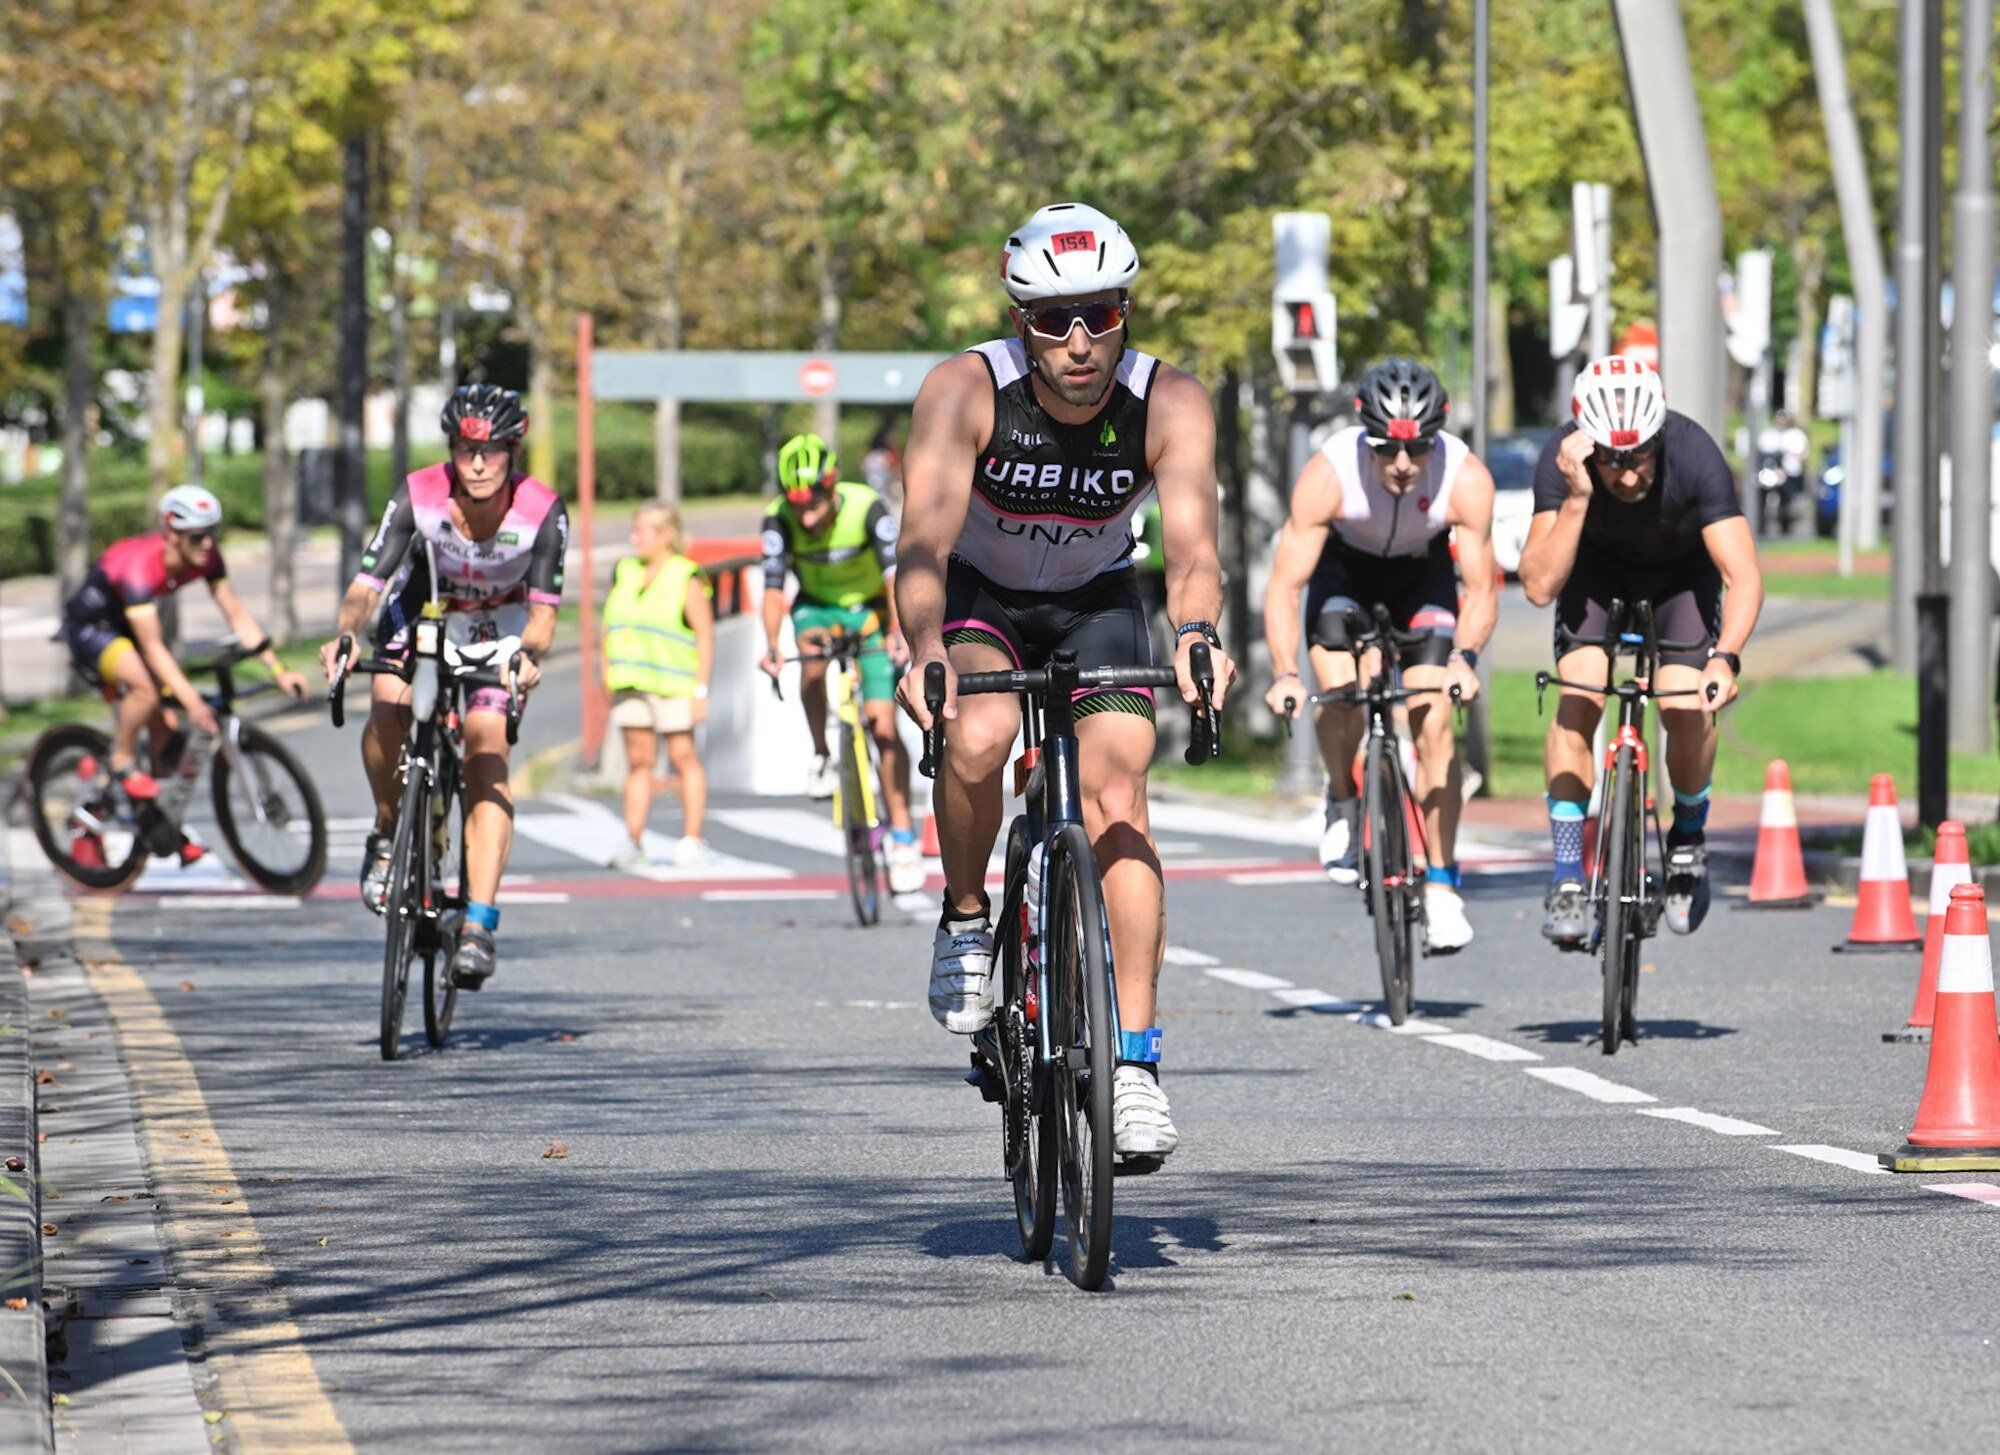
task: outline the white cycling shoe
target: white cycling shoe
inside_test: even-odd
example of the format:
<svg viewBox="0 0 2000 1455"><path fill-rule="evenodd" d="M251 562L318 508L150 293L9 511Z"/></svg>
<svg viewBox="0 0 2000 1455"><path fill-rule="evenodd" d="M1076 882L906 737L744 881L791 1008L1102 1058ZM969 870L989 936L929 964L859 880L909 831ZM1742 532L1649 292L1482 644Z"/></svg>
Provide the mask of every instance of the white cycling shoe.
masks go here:
<svg viewBox="0 0 2000 1455"><path fill-rule="evenodd" d="M916 843L901 843L891 839L886 850L889 886L892 894L900 895L918 892L924 888L926 873L920 846Z"/></svg>
<svg viewBox="0 0 2000 1455"><path fill-rule="evenodd" d="M933 1017L953 1034L970 1035L988 1026L994 1020L995 1002L992 981L994 962L994 937L985 915L974 918L952 918L939 925L935 936L928 1000Z"/></svg>
<svg viewBox="0 0 2000 1455"><path fill-rule="evenodd" d="M1359 832L1360 804L1358 797L1344 800L1328 800L1325 809L1325 825L1319 845L1319 858L1325 872L1335 884L1351 885L1359 882L1360 836Z"/></svg>
<svg viewBox="0 0 2000 1455"><path fill-rule="evenodd" d="M1462 897L1458 891L1448 884L1432 882L1425 885L1426 942L1430 953L1453 953L1466 947L1475 936L1465 913Z"/></svg>
<svg viewBox="0 0 2000 1455"><path fill-rule="evenodd" d="M1166 1095L1153 1075L1134 1064L1116 1067L1113 1084L1113 1137L1115 1154L1120 1157L1160 1158L1169 1154L1177 1147L1179 1138L1172 1119Z"/></svg>
<svg viewBox="0 0 2000 1455"><path fill-rule="evenodd" d="M837 786L836 775L829 755L816 756L807 776L806 793L809 799L820 801L831 799L835 794Z"/></svg>

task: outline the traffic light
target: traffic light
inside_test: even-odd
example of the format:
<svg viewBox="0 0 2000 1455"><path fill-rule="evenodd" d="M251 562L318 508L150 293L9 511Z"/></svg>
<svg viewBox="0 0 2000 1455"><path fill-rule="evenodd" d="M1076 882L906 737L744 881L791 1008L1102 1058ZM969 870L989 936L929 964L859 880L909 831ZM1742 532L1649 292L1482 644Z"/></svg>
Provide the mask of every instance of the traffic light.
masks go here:
<svg viewBox="0 0 2000 1455"><path fill-rule="evenodd" d="M1273 351L1284 386L1294 393L1326 393L1338 385L1335 300L1327 285L1327 263L1332 221L1326 213L1279 213L1272 218L1277 267L1272 309Z"/></svg>

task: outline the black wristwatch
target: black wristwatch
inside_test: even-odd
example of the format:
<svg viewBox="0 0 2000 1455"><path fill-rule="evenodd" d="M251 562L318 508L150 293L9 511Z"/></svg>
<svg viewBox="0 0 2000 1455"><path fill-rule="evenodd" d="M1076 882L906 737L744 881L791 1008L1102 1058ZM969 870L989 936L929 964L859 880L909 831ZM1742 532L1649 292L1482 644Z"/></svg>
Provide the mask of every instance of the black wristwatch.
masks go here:
<svg viewBox="0 0 2000 1455"><path fill-rule="evenodd" d="M1460 657L1469 669L1476 671L1478 664L1478 653L1476 649L1465 647L1454 647L1451 654Z"/></svg>
<svg viewBox="0 0 2000 1455"><path fill-rule="evenodd" d="M1711 647L1707 655L1709 660L1721 659L1729 666L1733 676L1740 678L1742 670L1740 654L1722 651Z"/></svg>
<svg viewBox="0 0 2000 1455"><path fill-rule="evenodd" d="M1199 633L1215 648L1220 649L1222 645L1219 635L1213 623L1205 620L1191 620L1181 624L1176 631L1176 645L1183 638L1191 633Z"/></svg>

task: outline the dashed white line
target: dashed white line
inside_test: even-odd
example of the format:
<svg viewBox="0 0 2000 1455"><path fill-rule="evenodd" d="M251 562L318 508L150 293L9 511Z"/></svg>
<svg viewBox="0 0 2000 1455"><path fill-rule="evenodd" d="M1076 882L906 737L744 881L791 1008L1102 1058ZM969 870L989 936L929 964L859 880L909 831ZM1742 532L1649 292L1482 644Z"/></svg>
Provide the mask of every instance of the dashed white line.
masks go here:
<svg viewBox="0 0 2000 1455"><path fill-rule="evenodd" d="M1207 969L1206 974L1210 977L1249 989L1275 991L1286 990L1291 987L1291 982L1256 971L1227 967ZM1325 992L1312 991L1311 995L1320 996Z"/></svg>
<svg viewBox="0 0 2000 1455"><path fill-rule="evenodd" d="M499 895L500 903L507 905L537 905L566 904L571 903L571 895L561 891L515 890L502 885Z"/></svg>
<svg viewBox="0 0 2000 1455"><path fill-rule="evenodd" d="M1234 886L1273 886L1303 884L1318 884L1328 882L1323 871L1301 870L1271 870L1271 871L1237 873L1224 875L1224 882Z"/></svg>
<svg viewBox="0 0 2000 1455"><path fill-rule="evenodd" d="M1527 1074L1557 1086L1577 1092L1599 1102L1618 1104L1652 1102L1658 1100L1651 1095L1609 1080L1594 1073L1573 1067L1528 1068Z"/></svg>
<svg viewBox="0 0 2000 1455"><path fill-rule="evenodd" d="M1273 997L1295 1008L1307 1009L1330 1014L1345 1014L1357 1011L1361 1008L1358 1003L1338 997L1317 989L1297 988L1273 990Z"/></svg>
<svg viewBox="0 0 2000 1455"><path fill-rule="evenodd" d="M1951 1184L1923 1184L1926 1190L1952 1195L1990 1205L2000 1206L2000 1186L1986 1183L1955 1183Z"/></svg>
<svg viewBox="0 0 2000 1455"><path fill-rule="evenodd" d="M1456 1032L1429 1036L1425 1044L1445 1046L1495 1062L1516 1062L1542 1059L1538 1053L1511 1043L1469 1032Z"/></svg>
<svg viewBox="0 0 2000 1455"><path fill-rule="evenodd" d="M1217 965L1221 962L1215 957L1187 947L1168 945L1163 949L1163 959L1166 963L1186 966L1201 967Z"/></svg>
<svg viewBox="0 0 2000 1455"><path fill-rule="evenodd" d="M1750 1121L1704 1112L1692 1107L1679 1107L1667 1108L1646 1107L1637 1109L1639 1114L1688 1124L1725 1136L1778 1136L1775 1130Z"/></svg>
<svg viewBox="0 0 2000 1455"><path fill-rule="evenodd" d="M1888 1169L1884 1168L1874 1155L1822 1144L1776 1145L1775 1150L1838 1166L1869 1175L1889 1175Z"/></svg>
<svg viewBox="0 0 2000 1455"><path fill-rule="evenodd" d="M827 900L839 897L839 891L828 889L719 889L701 892L700 899L709 902L772 901Z"/></svg>

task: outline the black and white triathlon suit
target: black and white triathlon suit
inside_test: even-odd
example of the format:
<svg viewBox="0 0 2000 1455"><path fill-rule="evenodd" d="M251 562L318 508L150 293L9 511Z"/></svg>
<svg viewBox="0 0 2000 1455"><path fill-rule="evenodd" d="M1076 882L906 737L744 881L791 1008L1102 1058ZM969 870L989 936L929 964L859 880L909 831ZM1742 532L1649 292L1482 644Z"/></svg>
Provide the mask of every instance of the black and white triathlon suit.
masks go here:
<svg viewBox="0 0 2000 1455"><path fill-rule="evenodd" d="M1401 665L1442 665L1450 655L1457 622L1457 578L1450 552L1451 495L1470 447L1458 436L1440 431L1417 482L1400 496L1390 493L1380 482L1365 430L1357 426L1336 431L1320 448L1333 469L1340 492L1340 517L1335 521L1305 594L1309 644L1337 651L1347 644L1346 613L1353 608L1367 618L1377 603L1387 608L1396 629L1424 634L1424 641L1399 651Z"/></svg>
<svg viewBox="0 0 2000 1455"><path fill-rule="evenodd" d="M1701 667L1719 631L1722 581L1701 534L1707 526L1742 516L1737 484L1717 443L1698 423L1670 409L1666 414L1652 488L1636 502L1621 502L1600 486L1590 496L1573 569L1557 600L1556 626L1582 637L1602 637L1612 600L1652 602L1656 635L1663 640L1701 641L1699 649L1661 653L1661 662ZM1535 513L1558 510L1569 493L1558 463L1560 445L1577 427L1571 422L1546 443L1532 476ZM1554 649L1559 658L1564 648L1558 635Z"/></svg>
<svg viewBox="0 0 2000 1455"><path fill-rule="evenodd" d="M992 436L979 451L967 519L946 571L945 644L981 643L997 647L1019 667L1040 667L1059 649L1073 650L1082 667L1152 664L1150 636L1131 561L1137 512L1154 485L1146 454L1148 394L1159 364L1154 357L1127 349L1102 407L1088 422L1072 425L1052 419L1035 398L1027 354L1018 338L989 342L970 350L985 363L995 390ZM1149 689L1078 693L1076 716L1111 710L1154 717Z"/></svg>

